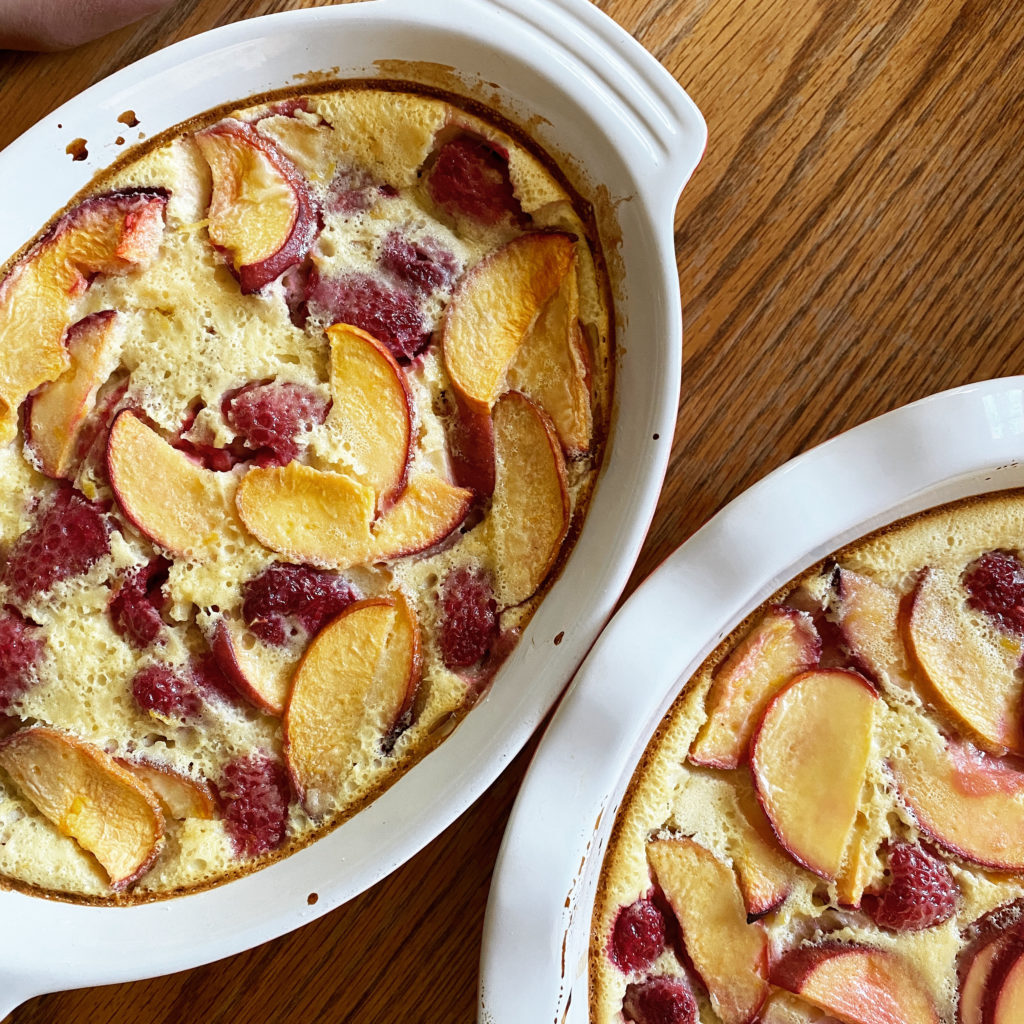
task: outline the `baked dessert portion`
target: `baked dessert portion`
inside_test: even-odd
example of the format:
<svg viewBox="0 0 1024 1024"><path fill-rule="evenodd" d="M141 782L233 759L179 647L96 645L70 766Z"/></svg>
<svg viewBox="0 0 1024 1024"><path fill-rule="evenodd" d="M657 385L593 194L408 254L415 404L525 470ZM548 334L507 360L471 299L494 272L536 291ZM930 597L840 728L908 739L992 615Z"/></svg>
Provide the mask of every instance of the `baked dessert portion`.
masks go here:
<svg viewBox="0 0 1024 1024"><path fill-rule="evenodd" d="M686 684L646 749L617 815L602 869L591 927L591 1020L643 1024L844 1022L848 1024L1004 1024L1024 1020L1024 681L1024 492L1014 491L969 499L913 517L850 546L786 586L747 619Z"/></svg>
<svg viewBox="0 0 1024 1024"><path fill-rule="evenodd" d="M358 810L445 737L490 684L573 543L599 466L610 404L611 330L605 278L588 209L533 145L447 97L354 83L211 116L173 131L111 170L18 256L0 279L0 713L0 875L10 883L88 899L129 901L211 884L290 852Z"/></svg>

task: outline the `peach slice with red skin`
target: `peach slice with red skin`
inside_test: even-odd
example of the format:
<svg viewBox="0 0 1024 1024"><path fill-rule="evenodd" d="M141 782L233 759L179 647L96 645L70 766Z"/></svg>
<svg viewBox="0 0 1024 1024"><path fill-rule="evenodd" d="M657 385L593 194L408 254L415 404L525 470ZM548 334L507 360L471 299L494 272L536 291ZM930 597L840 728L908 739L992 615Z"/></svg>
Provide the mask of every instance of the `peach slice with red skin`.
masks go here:
<svg viewBox="0 0 1024 1024"><path fill-rule="evenodd" d="M1009 652L993 644L983 632L974 627L961 608L963 598L957 582L941 572L927 567L922 572L914 590L903 602L900 613L902 635L916 675L954 725L992 753L1024 753L1024 736L1021 725L1022 684L1015 671L1020 651Z"/></svg>
<svg viewBox="0 0 1024 1024"><path fill-rule="evenodd" d="M330 386L333 402L325 424L326 430L337 438L347 453L346 468L351 477L376 492L378 508L387 508L401 492L407 482L412 453L413 400L403 372L390 352L367 332L346 324L335 324L327 329L331 350Z"/></svg>
<svg viewBox="0 0 1024 1024"><path fill-rule="evenodd" d="M970 861L995 870L1024 871L1024 773L991 756L951 742L943 746L920 736L911 736L889 759L888 764L900 796L913 814L921 831L952 852Z"/></svg>
<svg viewBox="0 0 1024 1024"><path fill-rule="evenodd" d="M238 692L258 708L278 717L283 715L291 685L295 659L286 659L279 650L272 650L242 624L221 619L214 630L211 642L211 648L218 665Z"/></svg>
<svg viewBox="0 0 1024 1024"><path fill-rule="evenodd" d="M708 716L690 749L689 760L693 763L721 769L735 768L746 760L750 740L771 697L787 682L800 673L817 666L821 653L821 643L810 616L805 612L784 606L773 606L739 643L716 670L705 703Z"/></svg>
<svg viewBox="0 0 1024 1024"><path fill-rule="evenodd" d="M264 545L296 562L337 569L386 561L422 551L443 541L463 521L472 503L472 492L452 485L428 472L412 477L399 498L381 518L374 523L375 496L373 490L340 473L321 471L293 462L281 467L251 469L239 484L236 495L237 511L246 528Z"/></svg>
<svg viewBox="0 0 1024 1024"><path fill-rule="evenodd" d="M204 548L230 524L239 529L233 501L234 479L227 474L217 473L198 465L168 443L131 410L122 410L112 425L107 444L107 468L112 488L125 515L143 534L169 552L200 558L204 557Z"/></svg>
<svg viewBox="0 0 1024 1024"><path fill-rule="evenodd" d="M66 336L66 344L70 360L70 368L56 380L45 385L30 397L26 425L26 439L44 474L56 478L71 478L84 426L96 405L97 393L116 368L116 342L118 314L111 309L85 317L70 327Z"/></svg>
<svg viewBox="0 0 1024 1024"><path fill-rule="evenodd" d="M584 455L589 450L593 432L593 418L591 404L589 355L579 321L579 294L576 268L573 263L557 291L543 308L512 359L506 377L508 386L527 395L548 413L555 427L564 450L569 457Z"/></svg>
<svg viewBox="0 0 1024 1024"><path fill-rule="evenodd" d="M471 410L485 414L491 409L503 388L508 367L541 310L555 294L569 271L574 257L574 243L569 235L558 233L529 233L515 238L479 261L462 277L447 308L442 329L442 346L445 366L452 383Z"/></svg>
<svg viewBox="0 0 1024 1024"><path fill-rule="evenodd" d="M666 898L680 927L686 952L708 990L714 1011L725 1024L747 1024L754 1020L767 995L768 942L760 922L748 923L745 906L732 869L691 838L675 837L648 841L647 855L653 874Z"/></svg>
<svg viewBox="0 0 1024 1024"><path fill-rule="evenodd" d="M868 682L858 674L843 670L813 670L797 676L772 699L752 740L750 762L755 791L781 846L802 866L826 879L837 878L859 806L870 752L877 694Z"/></svg>
<svg viewBox="0 0 1024 1024"><path fill-rule="evenodd" d="M421 676L420 630L414 613L400 592L391 597L366 599L350 605L318 634L305 654L296 672L283 723L285 758L294 786L308 813L316 819L324 816L365 749L367 735L374 734L382 741L400 727L412 707Z"/></svg>
<svg viewBox="0 0 1024 1024"><path fill-rule="evenodd" d="M12 440L17 430L17 409L32 390L58 378L70 367L71 359L62 339L74 316L75 300L88 288L90 279L97 274L120 274L144 266L159 252L168 193L162 189L131 189L86 199L60 218L50 231L19 261L0 283L0 337L4 337L4 353L0 363L0 444Z"/></svg>
<svg viewBox="0 0 1024 1024"><path fill-rule="evenodd" d="M875 681L905 686L910 677L909 663L900 633L899 618L900 596L896 591L849 569L842 568L837 572L836 587L836 612L842 638L857 662Z"/></svg>
<svg viewBox="0 0 1024 1024"><path fill-rule="evenodd" d="M1018 899L996 907L971 923L963 933L964 943L957 957L958 995L956 1024L983 1024L983 1010L987 993L996 987L989 984L993 966L1002 949L1011 943L1019 943L1024 935L1024 902Z"/></svg>
<svg viewBox="0 0 1024 1024"><path fill-rule="evenodd" d="M940 1024L940 1018L933 1000L912 964L894 952L862 945L824 942L789 950L773 963L769 977L772 983L795 994L826 1011L847 1024Z"/></svg>
<svg viewBox="0 0 1024 1024"><path fill-rule="evenodd" d="M536 592L554 565L570 524L571 509L564 459L555 430L546 414L525 396L517 392L506 392L494 407L493 417L495 435L496 477L491 507L484 525L502 571L495 582L495 594L499 604L506 607L521 603Z"/></svg>
<svg viewBox="0 0 1024 1024"><path fill-rule="evenodd" d="M120 760L119 762L151 790L157 797L165 816L179 820L190 818L211 819L214 815L215 803L210 785L182 774L169 765L143 760Z"/></svg>
<svg viewBox="0 0 1024 1024"><path fill-rule="evenodd" d="M106 872L115 891L128 888L152 866L162 846L164 819L157 799L151 790L101 749L55 729L41 726L19 730L0 743L0 765L11 777L22 794L64 834L76 840L83 849L94 855Z"/></svg>
<svg viewBox="0 0 1024 1024"><path fill-rule="evenodd" d="M208 213L210 242L230 255L232 268L245 295L259 290L305 257L318 231L318 208L302 175L278 146L247 123L228 118L194 134L194 140L212 172L213 186Z"/></svg>
<svg viewBox="0 0 1024 1024"><path fill-rule="evenodd" d="M792 869L790 860L779 846L771 827L753 791L746 788L737 788L739 840L736 849L731 852L749 918L759 917L778 909L790 893L792 882Z"/></svg>

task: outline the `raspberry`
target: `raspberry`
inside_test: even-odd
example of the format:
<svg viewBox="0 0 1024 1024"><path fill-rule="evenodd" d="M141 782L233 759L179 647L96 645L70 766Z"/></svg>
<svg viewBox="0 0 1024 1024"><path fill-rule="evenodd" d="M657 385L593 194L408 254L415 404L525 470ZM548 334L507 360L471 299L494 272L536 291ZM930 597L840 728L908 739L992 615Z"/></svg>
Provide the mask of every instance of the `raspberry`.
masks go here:
<svg viewBox="0 0 1024 1024"><path fill-rule="evenodd" d="M137 649L144 649L156 640L164 624L160 613L166 603L166 598L161 589L168 576L168 570L171 563L162 557L157 557L146 565L132 569L124 576L119 589L109 603L109 610L115 630Z"/></svg>
<svg viewBox="0 0 1024 1024"><path fill-rule="evenodd" d="M251 630L266 643L277 646L285 645L296 624L312 637L331 619L359 597L349 582L338 576L309 566L274 563L258 576L246 582L243 588L243 618Z"/></svg>
<svg viewBox="0 0 1024 1024"><path fill-rule="evenodd" d="M622 1016L635 1024L697 1024L699 1019L696 1001L687 979L662 976L656 976L641 982L628 985L623 1000Z"/></svg>
<svg viewBox="0 0 1024 1024"><path fill-rule="evenodd" d="M157 664L142 669L134 676L131 687L133 696L139 707L164 719L185 721L199 717L202 711L202 701L195 682L167 665Z"/></svg>
<svg viewBox="0 0 1024 1024"><path fill-rule="evenodd" d="M489 578L483 571L462 567L449 571L443 583L441 596L442 616L439 639L444 663L449 669L466 668L480 661L487 653L497 634L496 604Z"/></svg>
<svg viewBox="0 0 1024 1024"><path fill-rule="evenodd" d="M609 957L616 966L625 973L637 972L649 968L664 948L666 939L665 919L658 907L651 900L642 898L619 910L613 925L609 945Z"/></svg>
<svg viewBox="0 0 1024 1024"><path fill-rule="evenodd" d="M103 510L99 505L90 502L70 485L62 483L53 496L38 510L34 524L15 541L0 577L0 581L7 585L15 597L23 601L47 592L56 583L87 572L91 566L109 552L109 525Z"/></svg>
<svg viewBox="0 0 1024 1024"><path fill-rule="evenodd" d="M325 421L329 406L315 390L298 383L252 383L225 397L222 406L226 421L257 454L263 451L267 456L265 463L283 465L293 460L299 452L298 435Z"/></svg>
<svg viewBox="0 0 1024 1024"><path fill-rule="evenodd" d="M416 292L426 294L449 286L458 272L458 264L454 255L440 246L432 237L416 242L411 241L397 231L392 231L383 240L380 258L380 263L400 281Z"/></svg>
<svg viewBox="0 0 1024 1024"><path fill-rule="evenodd" d="M891 879L888 887L881 896L865 895L862 906L866 913L881 927L897 931L914 931L929 928L948 920L954 912L959 891L944 862L917 845L900 842L889 847L888 865Z"/></svg>
<svg viewBox="0 0 1024 1024"><path fill-rule="evenodd" d="M526 219L510 180L507 153L501 153L480 137L466 134L443 144L427 180L427 190L433 202L450 214L464 216L485 225L494 225L507 219L521 225Z"/></svg>
<svg viewBox="0 0 1024 1024"><path fill-rule="evenodd" d="M985 613L1007 632L1024 636L1024 564L1011 553L1003 551L990 551L978 558L966 571L963 582L968 595L968 606Z"/></svg>
<svg viewBox="0 0 1024 1024"><path fill-rule="evenodd" d="M367 274L351 274L336 278L321 278L315 271L311 276L307 299L310 312L330 323L345 322L367 331L387 347L396 358L408 361L427 345L430 337L417 301L410 292L392 287Z"/></svg>
<svg viewBox="0 0 1024 1024"><path fill-rule="evenodd" d="M44 644L36 626L27 620L16 609L8 607L0 611L0 709L6 709L28 689L34 678L34 668L42 654Z"/></svg>
<svg viewBox="0 0 1024 1024"><path fill-rule="evenodd" d="M217 792L222 805L224 822L237 856L253 857L274 849L282 843L286 834L288 810L291 793L286 771L280 763L262 754L256 754L246 758L239 758L225 765Z"/></svg>

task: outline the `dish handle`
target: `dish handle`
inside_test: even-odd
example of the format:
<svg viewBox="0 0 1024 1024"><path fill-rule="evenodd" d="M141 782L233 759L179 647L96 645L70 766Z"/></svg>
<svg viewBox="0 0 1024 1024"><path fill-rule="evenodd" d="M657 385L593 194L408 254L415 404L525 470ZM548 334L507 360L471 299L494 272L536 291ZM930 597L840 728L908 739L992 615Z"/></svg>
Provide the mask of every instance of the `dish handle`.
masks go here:
<svg viewBox="0 0 1024 1024"><path fill-rule="evenodd" d="M580 80L593 105L596 120L607 123L609 116L615 119L617 131L627 131L633 139L623 151L628 152L636 174L649 187L653 185L655 197L674 203L702 157L707 139L707 126L698 108L675 78L639 42L588 0L483 0L502 15L541 37L557 58L561 72Z"/></svg>
<svg viewBox="0 0 1024 1024"><path fill-rule="evenodd" d="M30 999L45 992L53 990L56 986L48 986L42 982L5 970L0 973L0 1020L4 1020L20 1005Z"/></svg>

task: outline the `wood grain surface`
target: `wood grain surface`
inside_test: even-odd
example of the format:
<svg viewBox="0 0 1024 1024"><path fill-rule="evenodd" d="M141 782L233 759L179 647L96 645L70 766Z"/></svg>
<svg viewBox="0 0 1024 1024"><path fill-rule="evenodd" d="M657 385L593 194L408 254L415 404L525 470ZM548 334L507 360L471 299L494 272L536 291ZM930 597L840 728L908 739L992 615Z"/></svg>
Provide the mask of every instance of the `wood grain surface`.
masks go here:
<svg viewBox="0 0 1024 1024"><path fill-rule="evenodd" d="M664 494L629 590L727 501L792 456L857 423L927 394L976 380L1024 372L1024 310L1021 267L1024 247L1024 22L1016 3L968 0L602 0L597 4L664 62L702 109L710 129L707 153L677 207L676 246L684 316L684 372L677 431ZM213 965L148 981L33 998L8 1018L19 1023L349 1021L361 1024L468 1022L474 1018L483 912L500 838L530 751L526 751L470 810L422 853L367 893L298 932ZM308 4L291 0L181 0L172 9L77 50L55 55L0 53L0 147L85 86L169 43L231 21Z"/></svg>

